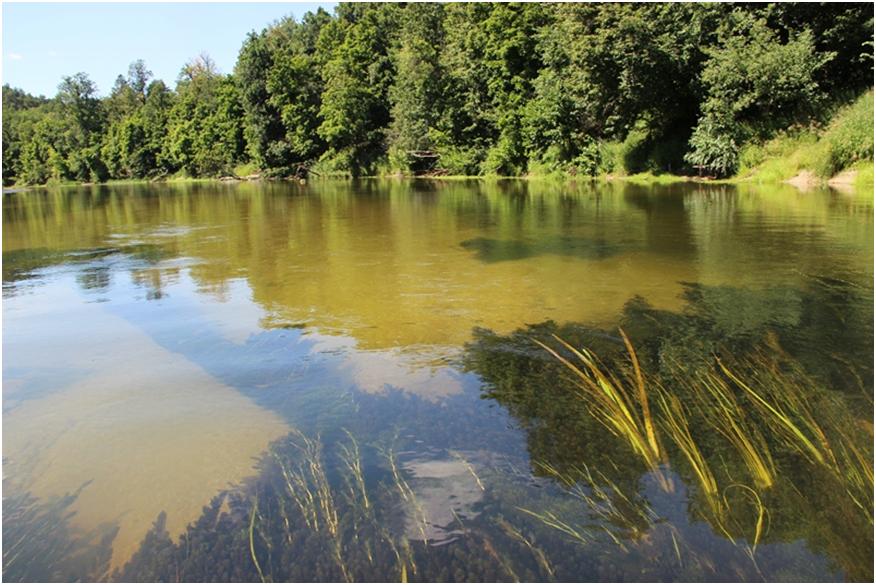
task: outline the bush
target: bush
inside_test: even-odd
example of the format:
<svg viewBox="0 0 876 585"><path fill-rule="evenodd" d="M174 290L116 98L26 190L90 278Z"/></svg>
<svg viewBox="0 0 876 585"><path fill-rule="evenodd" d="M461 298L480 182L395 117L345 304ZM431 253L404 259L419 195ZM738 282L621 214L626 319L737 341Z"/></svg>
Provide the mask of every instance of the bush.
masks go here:
<svg viewBox="0 0 876 585"><path fill-rule="evenodd" d="M479 168L479 162L476 148L468 148L464 147L448 145L435 150L440 157L438 164L439 167L446 170L450 175L477 175Z"/></svg>
<svg viewBox="0 0 876 585"><path fill-rule="evenodd" d="M599 154L599 169L601 173L610 174L625 174L625 170L623 160L623 143L619 142L602 142L598 144Z"/></svg>
<svg viewBox="0 0 876 585"><path fill-rule="evenodd" d="M576 173L589 176L596 176L599 172L601 166L600 161L601 152L597 143L593 141L587 141L581 148L580 152L572 162L573 167Z"/></svg>
<svg viewBox="0 0 876 585"><path fill-rule="evenodd" d="M691 150L683 159L694 167L702 167L720 176L727 176L735 172L739 163L739 141L731 130L708 115L700 120L691 137L689 143Z"/></svg>
<svg viewBox="0 0 876 585"><path fill-rule="evenodd" d="M633 174L641 172L646 169L646 164L649 147L649 135L646 122L638 121L629 132L627 136L620 146L619 161L622 166L621 171L625 174Z"/></svg>
<svg viewBox="0 0 876 585"><path fill-rule="evenodd" d="M491 175L510 176L521 174L523 170L522 165L518 163L521 159L521 148L519 138L514 132L505 132L500 137L497 143L488 151L485 159L481 164L481 174L489 176Z"/></svg>

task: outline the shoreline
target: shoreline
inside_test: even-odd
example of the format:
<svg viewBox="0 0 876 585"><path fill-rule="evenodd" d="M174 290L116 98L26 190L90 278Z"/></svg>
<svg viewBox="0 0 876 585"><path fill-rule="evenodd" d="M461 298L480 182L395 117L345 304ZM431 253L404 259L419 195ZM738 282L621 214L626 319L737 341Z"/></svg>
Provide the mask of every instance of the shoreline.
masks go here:
<svg viewBox="0 0 876 585"><path fill-rule="evenodd" d="M348 175L322 176L315 180L329 180L350 181L362 179L376 180L465 181L549 181L569 183L580 181L608 183L615 182L625 182L644 186L689 183L720 185L774 185L787 184L804 191L821 188L830 188L840 191L858 190L872 188L873 164L868 162L862 168L858 165L845 169L830 178L823 178L808 170L803 170L793 177L779 180L773 179L761 180L755 175L720 179L687 175L655 174L648 172L631 175L608 174L595 176L563 174L503 176L466 175L422 176L399 174L369 175L354 177ZM295 177L231 177L226 175L214 177L178 177L158 181L147 179L127 179L102 182L61 182L32 185L17 185L3 186L3 195L20 193L40 189L79 187L107 187L132 185L218 183L230 184L268 182L308 183Z"/></svg>

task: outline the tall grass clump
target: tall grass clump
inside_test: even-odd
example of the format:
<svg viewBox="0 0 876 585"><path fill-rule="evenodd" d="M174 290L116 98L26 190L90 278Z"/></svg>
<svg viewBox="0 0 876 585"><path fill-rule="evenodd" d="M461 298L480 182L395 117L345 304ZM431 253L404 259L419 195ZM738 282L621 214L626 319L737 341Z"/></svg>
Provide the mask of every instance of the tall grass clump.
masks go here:
<svg viewBox="0 0 876 585"><path fill-rule="evenodd" d="M792 178L802 170L813 167L817 158L818 134L813 128L798 128L781 132L767 142L751 142L741 148L739 156L739 167L736 175L741 178L752 178L760 182L779 182Z"/></svg>

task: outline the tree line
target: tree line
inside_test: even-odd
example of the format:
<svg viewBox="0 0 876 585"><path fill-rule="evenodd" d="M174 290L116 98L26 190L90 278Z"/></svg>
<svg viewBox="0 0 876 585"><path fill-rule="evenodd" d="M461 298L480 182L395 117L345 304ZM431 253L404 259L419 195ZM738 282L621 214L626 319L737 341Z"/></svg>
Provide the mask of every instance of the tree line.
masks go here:
<svg viewBox="0 0 876 585"><path fill-rule="evenodd" d="M84 72L63 78L55 98L34 97L18 89L3 86L3 184L192 176L220 176L247 169L268 176L291 176L304 170L357 176L386 173L513 175L559 172L588 175L644 171L734 173L742 146L790 127L823 123L831 105L849 101L873 84L873 4L493 4L341 4L331 14L319 8L297 20L287 17L244 39L233 73L223 74L206 54L184 65L173 88L154 78L143 61L135 61L104 98Z"/></svg>

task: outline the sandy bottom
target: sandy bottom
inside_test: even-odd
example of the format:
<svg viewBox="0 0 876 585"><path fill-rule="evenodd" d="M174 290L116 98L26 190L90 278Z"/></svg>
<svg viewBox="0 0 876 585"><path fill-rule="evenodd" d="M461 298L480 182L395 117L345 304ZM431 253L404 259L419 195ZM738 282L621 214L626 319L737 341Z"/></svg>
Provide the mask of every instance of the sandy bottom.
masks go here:
<svg viewBox="0 0 876 585"><path fill-rule="evenodd" d="M14 404L3 416L3 446L5 489L28 491L37 498L52 499L85 487L72 508L71 529L91 533L101 527L117 525L118 531L112 545L111 568L119 567L131 557L160 513L167 513L167 527L172 537L178 536L219 491L253 475L255 461L271 442L287 432L287 425L273 413L258 406L231 387L221 383L182 356L166 350L128 322L97 308L75 312L85 331L101 331L91 339L84 333L79 346L55 339L66 352L32 351L26 338L4 346L19 371L41 373L40 364L48 371L66 366L86 372L67 385ZM29 325L34 325L33 340L51 340L40 333L40 323L52 315L29 315ZM4 374L4 383L16 389L22 382Z"/></svg>

